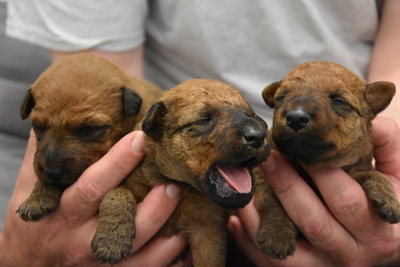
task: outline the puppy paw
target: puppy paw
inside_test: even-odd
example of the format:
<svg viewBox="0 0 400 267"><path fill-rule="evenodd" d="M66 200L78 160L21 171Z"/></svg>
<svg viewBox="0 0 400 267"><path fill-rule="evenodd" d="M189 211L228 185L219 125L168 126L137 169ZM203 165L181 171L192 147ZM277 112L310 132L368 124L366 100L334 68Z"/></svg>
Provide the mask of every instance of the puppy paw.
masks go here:
<svg viewBox="0 0 400 267"><path fill-rule="evenodd" d="M396 223L400 222L400 204L396 197L390 196L383 196L383 194L374 194L370 192L369 197L373 207L378 213L381 218L385 221L393 224Z"/></svg>
<svg viewBox="0 0 400 267"><path fill-rule="evenodd" d="M273 258L280 259L284 259L288 256L294 255L295 250L295 240L297 233L297 231L293 223L291 223L285 227L278 227L271 225L261 225L257 235L257 239L264 253Z"/></svg>
<svg viewBox="0 0 400 267"><path fill-rule="evenodd" d="M58 197L57 199L51 198L47 198L45 197L41 198L33 196L34 197L30 196L26 201L22 203L16 213L18 213L21 218L22 219L26 221L37 221L52 211L57 207L58 203Z"/></svg>
<svg viewBox="0 0 400 267"><path fill-rule="evenodd" d="M264 253L273 258L280 259L284 259L289 256L293 255L295 251L295 239L291 238L285 238L283 235L282 238L268 238L261 234L258 234L257 239Z"/></svg>
<svg viewBox="0 0 400 267"><path fill-rule="evenodd" d="M378 172L370 172L370 173L359 175L361 176L357 177L359 181L374 209L384 221L394 224L400 222L400 203L394 190L393 186L386 176Z"/></svg>
<svg viewBox="0 0 400 267"><path fill-rule="evenodd" d="M134 226L130 226L118 225L112 224L104 227L100 224L96 232L91 244L92 250L96 255L101 263L109 263L112 265L118 263L123 259L126 259L130 253L132 249L132 241L135 237L135 233Z"/></svg>

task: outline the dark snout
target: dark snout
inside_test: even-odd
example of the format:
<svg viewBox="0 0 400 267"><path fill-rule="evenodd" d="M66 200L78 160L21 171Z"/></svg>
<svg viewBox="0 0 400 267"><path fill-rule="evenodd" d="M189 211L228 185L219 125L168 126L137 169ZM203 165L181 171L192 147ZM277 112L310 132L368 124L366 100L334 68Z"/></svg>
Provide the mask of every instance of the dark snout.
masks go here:
<svg viewBox="0 0 400 267"><path fill-rule="evenodd" d="M241 125L238 129L244 140L247 145L251 147L256 149L261 147L266 144L265 143L266 138L267 134L267 127L262 123L257 120L252 118L247 118L249 119L246 119L244 124Z"/></svg>
<svg viewBox="0 0 400 267"><path fill-rule="evenodd" d="M39 171L43 174L45 179L48 181L61 181L64 177L65 171L66 173L67 163L66 152L61 148L57 147L53 148L48 145L43 148L38 150L35 157L35 162L38 166Z"/></svg>
<svg viewBox="0 0 400 267"><path fill-rule="evenodd" d="M286 116L286 122L287 126L297 132L298 131L304 128L309 124L311 120L311 116L307 111L302 108L297 108L287 112L285 118Z"/></svg>

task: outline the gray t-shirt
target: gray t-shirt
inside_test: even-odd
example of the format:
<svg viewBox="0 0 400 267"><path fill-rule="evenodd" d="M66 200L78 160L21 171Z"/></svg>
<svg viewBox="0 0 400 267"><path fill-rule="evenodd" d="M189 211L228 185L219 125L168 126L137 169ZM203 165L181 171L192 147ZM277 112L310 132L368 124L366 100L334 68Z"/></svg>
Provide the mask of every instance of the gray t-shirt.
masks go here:
<svg viewBox="0 0 400 267"><path fill-rule="evenodd" d="M9 15L7 23L7 35L17 38L51 49L68 51L95 48L111 51L122 51L144 44L146 53L146 78L166 90L185 80L192 78L206 78L220 80L233 85L241 91L259 115L271 123L272 111L263 103L261 92L264 87L271 83L282 79L286 73L300 63L315 60L328 60L342 64L363 77L366 76L372 45L379 23L377 5L374 0L252 0L248 1L238 0L105 0L66 1L52 0L9 0Z"/></svg>

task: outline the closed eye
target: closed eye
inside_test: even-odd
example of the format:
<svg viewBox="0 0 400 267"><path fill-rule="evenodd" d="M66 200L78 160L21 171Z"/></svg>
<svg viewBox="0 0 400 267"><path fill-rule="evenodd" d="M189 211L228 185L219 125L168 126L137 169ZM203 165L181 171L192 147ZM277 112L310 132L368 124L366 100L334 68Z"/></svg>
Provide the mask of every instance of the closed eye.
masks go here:
<svg viewBox="0 0 400 267"><path fill-rule="evenodd" d="M92 142L101 141L102 138L104 138L106 134L111 127L111 125L93 126L95 125L84 125L82 126L74 129L74 133L86 141Z"/></svg>
<svg viewBox="0 0 400 267"><path fill-rule="evenodd" d="M283 101L286 95L280 95L276 97L275 97L274 101L277 102Z"/></svg>
<svg viewBox="0 0 400 267"><path fill-rule="evenodd" d="M212 131L213 127L208 127L213 124L214 119L215 121L216 116L212 115L210 115L201 118L193 122L188 123L180 127L174 131L173 135L182 131L182 130L186 130L190 132L197 133L194 135L200 135Z"/></svg>
<svg viewBox="0 0 400 267"><path fill-rule="evenodd" d="M210 123L214 120L214 116L208 116L206 117L201 118L198 120L193 124L201 125L205 125Z"/></svg>
<svg viewBox="0 0 400 267"><path fill-rule="evenodd" d="M47 125L41 122L37 121L33 121L32 124L33 131L35 132L36 137L39 142L42 136L45 132L47 129Z"/></svg>
<svg viewBox="0 0 400 267"><path fill-rule="evenodd" d="M331 103L333 108L339 115L344 117L347 113L352 112L352 111L357 113L357 114L361 116L360 112L349 103L347 102L345 98L338 94L332 94L328 97L330 97Z"/></svg>
<svg viewBox="0 0 400 267"><path fill-rule="evenodd" d="M333 105L349 105L347 101L345 99L338 95L334 94L335 95L331 95L330 98Z"/></svg>

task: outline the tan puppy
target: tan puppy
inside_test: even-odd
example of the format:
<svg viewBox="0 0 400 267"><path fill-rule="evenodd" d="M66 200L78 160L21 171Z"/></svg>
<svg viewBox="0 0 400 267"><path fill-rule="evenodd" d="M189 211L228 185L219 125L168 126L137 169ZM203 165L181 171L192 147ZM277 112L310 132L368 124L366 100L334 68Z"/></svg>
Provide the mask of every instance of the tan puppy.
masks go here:
<svg viewBox="0 0 400 267"><path fill-rule="evenodd" d="M385 175L372 169L373 148L372 144L371 121L376 115L388 106L395 92L395 86L390 82L377 82L368 84L346 68L335 63L322 61L300 64L294 69L280 82L274 83L265 88L263 92L263 97L268 106L275 109L272 129L270 131L273 148L278 150L294 163L300 174L310 182L313 187L312 182L298 163L311 167L317 168L322 167L341 168L357 181L364 190L374 209L383 220L392 223L400 222L400 205L391 183ZM260 232L262 236L268 236L271 232L276 234L267 240L259 239L265 252L277 258L283 258L294 253L296 229L287 216L281 213L283 210L273 192L269 190L270 195L268 199L260 200L269 202L279 214L268 214L274 218L263 217ZM275 224L277 216L282 220L280 224Z"/></svg>
<svg viewBox="0 0 400 267"><path fill-rule="evenodd" d="M225 266L225 261L227 232L226 227L229 211L244 207L252 199L252 178L249 171L267 158L270 153L270 148L267 142L267 127L264 121L257 116L243 97L235 88L221 82L199 79L184 82L166 93L149 111L143 122L143 130L146 134L146 148L147 156L119 188L111 191L106 195L100 207L98 229L92 241L92 248L101 262L117 263L129 254L132 248L132 241L136 232L134 223L136 204L142 201L151 188L160 184L175 183L183 188L182 198L174 212L159 234L168 236L182 234L187 237L193 256L194 266L217 267Z"/></svg>
<svg viewBox="0 0 400 267"><path fill-rule="evenodd" d="M63 190L77 180L84 170L101 157L123 136L133 130L137 122L142 120L150 106L156 102L164 92L151 84L131 78L111 62L105 59L85 54L79 54L61 60L49 67L28 90L21 109L21 118L26 119L30 114L30 120L37 139L37 150L34 160L34 169L39 179L36 184L32 193L26 201L22 204L17 212L25 221L38 220L56 208Z"/></svg>

